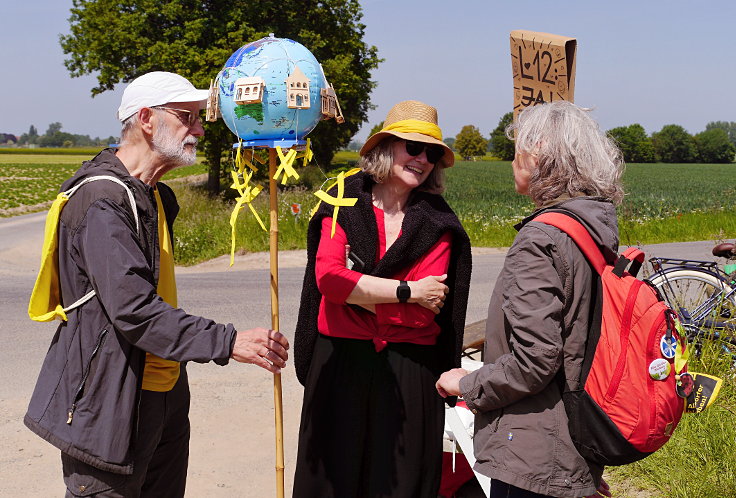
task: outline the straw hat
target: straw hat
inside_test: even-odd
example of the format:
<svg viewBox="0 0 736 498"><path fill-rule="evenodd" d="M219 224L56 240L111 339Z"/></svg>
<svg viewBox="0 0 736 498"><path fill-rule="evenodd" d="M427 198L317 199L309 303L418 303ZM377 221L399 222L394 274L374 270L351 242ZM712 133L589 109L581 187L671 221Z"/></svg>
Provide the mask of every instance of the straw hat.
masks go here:
<svg viewBox="0 0 736 498"><path fill-rule="evenodd" d="M442 134L438 124L437 110L433 107L418 101L411 100L400 102L391 108L385 120L383 129L369 137L359 152L361 156L365 155L383 140L389 136L394 136L402 139L440 145L445 148L445 153L441 160L443 167L451 167L454 163L454 153L442 140Z"/></svg>

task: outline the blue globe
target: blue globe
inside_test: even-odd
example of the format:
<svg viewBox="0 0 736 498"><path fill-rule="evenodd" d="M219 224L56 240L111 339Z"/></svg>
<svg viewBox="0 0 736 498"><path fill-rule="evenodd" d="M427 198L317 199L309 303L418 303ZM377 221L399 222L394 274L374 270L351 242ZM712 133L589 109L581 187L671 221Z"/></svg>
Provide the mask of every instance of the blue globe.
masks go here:
<svg viewBox="0 0 736 498"><path fill-rule="evenodd" d="M232 132L245 141L245 145L289 146L303 141L305 136L312 131L322 117L321 106L321 90L327 87L326 79L319 63L309 50L299 43L285 38L277 38L271 36L246 44L232 54L218 76L219 105L223 120ZM291 92L287 92L287 78L290 78ZM257 91L260 102L253 98Z"/></svg>

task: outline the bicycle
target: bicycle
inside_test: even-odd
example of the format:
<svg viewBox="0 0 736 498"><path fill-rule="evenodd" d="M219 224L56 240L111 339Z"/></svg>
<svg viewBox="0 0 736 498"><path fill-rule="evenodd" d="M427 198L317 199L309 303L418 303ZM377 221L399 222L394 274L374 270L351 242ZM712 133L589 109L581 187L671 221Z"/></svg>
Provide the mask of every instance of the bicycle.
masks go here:
<svg viewBox="0 0 736 498"><path fill-rule="evenodd" d="M654 271L647 279L657 289L664 300L676 311L690 342L694 344L695 355L699 353L704 339L717 342L724 353L730 355L736 368L736 264L726 264L722 269L717 262L671 258L654 257L649 260ZM736 261L736 244L724 243L713 247L712 255L732 261Z"/></svg>

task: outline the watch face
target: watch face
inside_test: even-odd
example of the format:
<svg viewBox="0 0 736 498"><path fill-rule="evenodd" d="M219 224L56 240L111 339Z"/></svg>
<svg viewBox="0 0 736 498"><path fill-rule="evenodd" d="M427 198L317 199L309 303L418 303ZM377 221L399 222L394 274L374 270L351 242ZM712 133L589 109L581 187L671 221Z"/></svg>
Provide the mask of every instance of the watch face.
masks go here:
<svg viewBox="0 0 736 498"><path fill-rule="evenodd" d="M402 302L406 302L411 296L411 289L405 281L402 281L397 288L397 295L398 299Z"/></svg>

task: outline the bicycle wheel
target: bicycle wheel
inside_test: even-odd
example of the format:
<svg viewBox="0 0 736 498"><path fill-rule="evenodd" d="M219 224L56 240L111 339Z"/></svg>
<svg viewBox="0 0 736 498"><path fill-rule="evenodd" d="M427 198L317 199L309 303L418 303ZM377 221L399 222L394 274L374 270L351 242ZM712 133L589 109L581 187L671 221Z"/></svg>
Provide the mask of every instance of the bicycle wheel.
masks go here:
<svg viewBox="0 0 736 498"><path fill-rule="evenodd" d="M673 268L669 268L654 274L649 280L659 291L663 298L679 315L691 339L697 336L713 336L732 341L736 330L736 294L726 281L715 274L705 270Z"/></svg>

